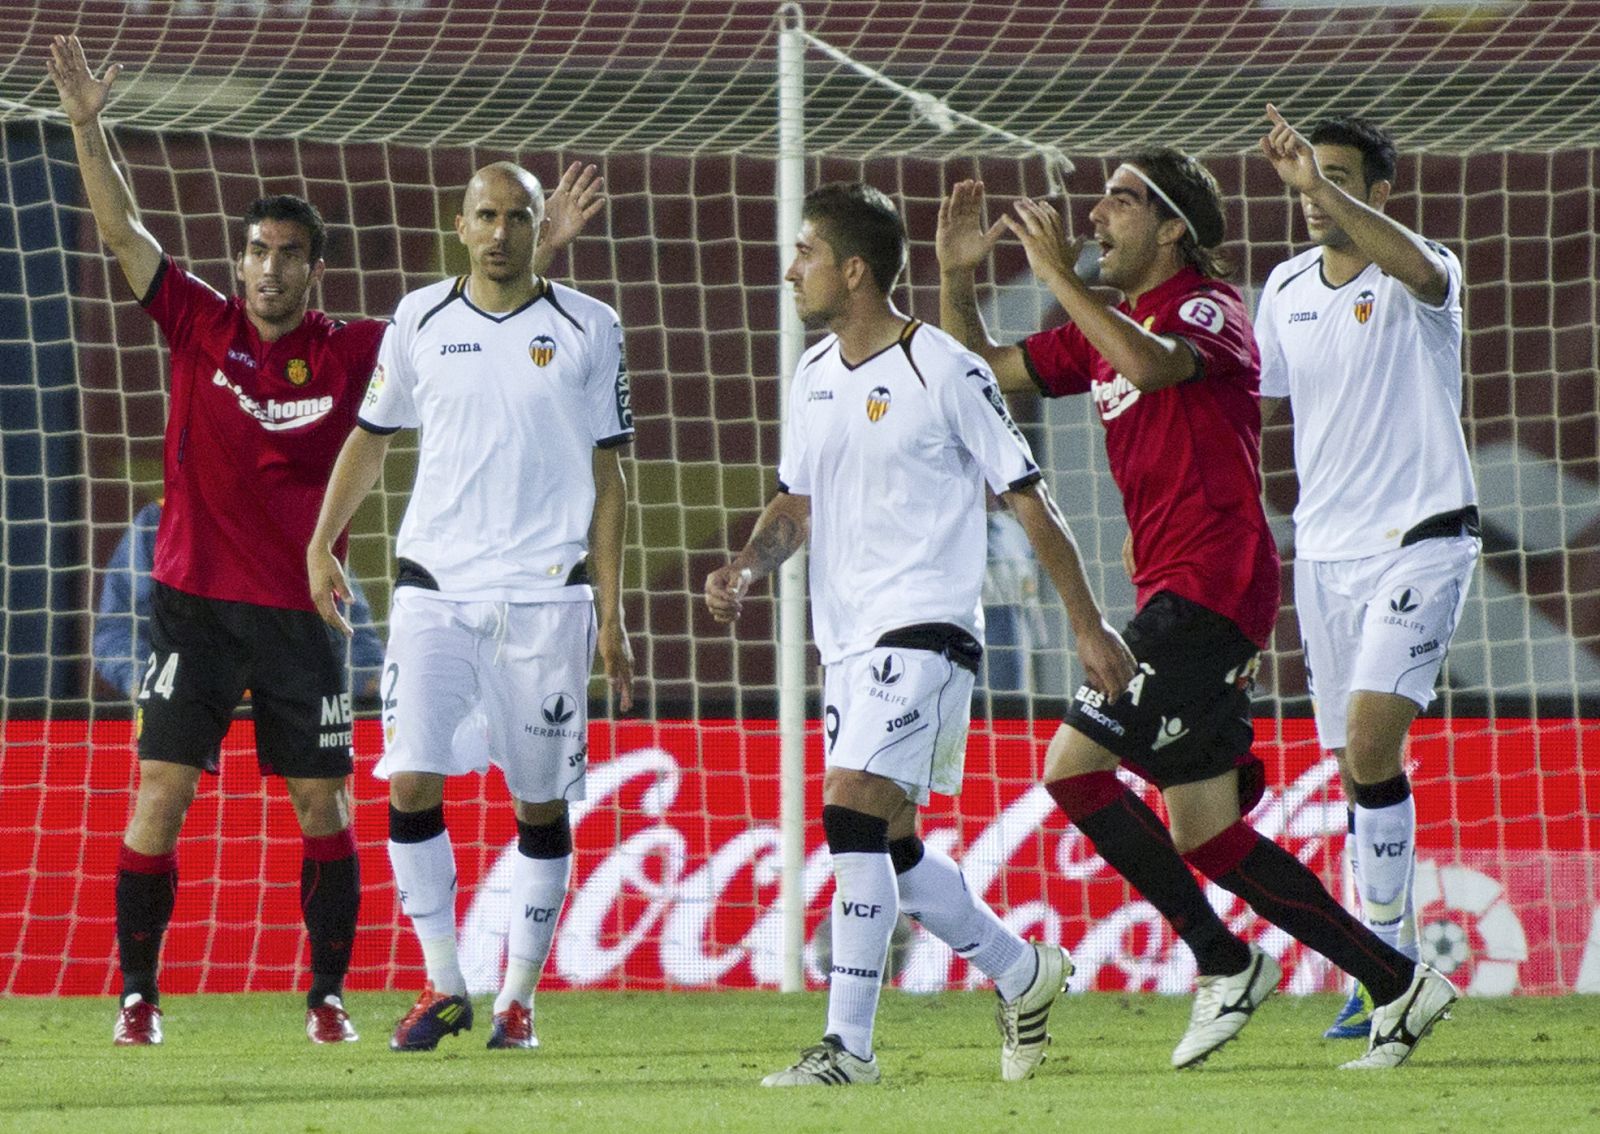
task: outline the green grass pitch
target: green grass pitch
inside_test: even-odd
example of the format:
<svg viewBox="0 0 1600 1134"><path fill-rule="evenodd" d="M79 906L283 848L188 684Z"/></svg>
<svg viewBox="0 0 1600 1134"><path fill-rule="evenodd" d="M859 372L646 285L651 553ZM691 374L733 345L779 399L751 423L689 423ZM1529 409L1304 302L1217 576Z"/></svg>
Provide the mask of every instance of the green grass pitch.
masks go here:
<svg viewBox="0 0 1600 1134"><path fill-rule="evenodd" d="M478 998L478 1026L427 1054L400 1055L387 1050L388 1029L410 1002L404 994L353 994L348 1005L363 1037L358 1044L316 1049L303 1037L299 996L268 995L168 997L164 1047L117 1050L109 1044L114 1003L108 999L11 999L0 1001L0 1129L11 1133L264 1131L279 1134L586 1132L752 1131L767 1134L1074 1130L1105 1134L1206 1131L1427 1132L1600 1130L1600 1003L1592 997L1463 1001L1404 1068L1386 1073L1341 1073L1336 1066L1362 1046L1319 1038L1341 1002L1338 997L1273 998L1238 1040L1197 1071L1174 1073L1167 1059L1187 1020L1187 998L1093 994L1062 1000L1053 1017L1054 1047L1033 1082L1001 1083L991 993L955 993L923 998L891 991L883 999L877 1036L884 1081L879 1087L770 1092L756 1086L761 1075L785 1065L822 1030L824 996L765 993L551 993L539 999L540 1051L487 1052L489 997Z"/></svg>

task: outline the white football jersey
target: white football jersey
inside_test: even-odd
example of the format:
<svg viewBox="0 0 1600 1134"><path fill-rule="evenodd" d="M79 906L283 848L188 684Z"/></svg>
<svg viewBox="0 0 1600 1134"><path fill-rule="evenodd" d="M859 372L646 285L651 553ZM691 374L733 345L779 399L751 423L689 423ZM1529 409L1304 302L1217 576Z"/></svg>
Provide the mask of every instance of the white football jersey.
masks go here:
<svg viewBox="0 0 1600 1134"><path fill-rule="evenodd" d="M1029 446L1010 417L995 380L983 360L941 330L912 321L896 343L853 367L843 361L836 336L830 336L803 356L791 386L779 470L781 489L810 497L810 572L814 634L824 664L870 649L887 630L933 621L961 626L982 641L981 593L986 563L985 485L997 493L1025 486L1041 478Z"/></svg>
<svg viewBox="0 0 1600 1134"><path fill-rule="evenodd" d="M420 288L403 298L380 348L379 361L358 418L361 426L377 433L420 427L420 456L413 490L397 537L396 554L429 571L444 596L461 600L586 601L593 598L589 586L567 582L585 556L594 503L593 449L630 442L634 432L619 320L612 308L565 286L544 281L536 298L511 313L491 314L472 305L464 277Z"/></svg>
<svg viewBox="0 0 1600 1134"><path fill-rule="evenodd" d="M1295 461L1300 497L1294 513L1296 556L1316 561L1360 558L1399 548L1403 536L1420 521L1476 503L1476 491L1460 418L1462 393L1462 273L1459 261L1446 247L1429 242L1449 273L1449 295L1437 308L1421 302L1402 284L1371 264L1348 283L1334 288L1322 276L1322 249L1312 248L1275 267L1263 287L1254 326L1261 354L1261 396L1290 398L1293 412Z"/></svg>

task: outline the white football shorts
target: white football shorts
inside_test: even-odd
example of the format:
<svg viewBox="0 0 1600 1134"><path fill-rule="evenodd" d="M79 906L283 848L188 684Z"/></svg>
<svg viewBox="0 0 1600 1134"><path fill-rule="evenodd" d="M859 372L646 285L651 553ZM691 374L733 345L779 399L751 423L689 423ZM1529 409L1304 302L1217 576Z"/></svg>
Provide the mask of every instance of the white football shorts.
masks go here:
<svg viewBox="0 0 1600 1134"><path fill-rule="evenodd" d="M1325 749L1342 749L1347 743L1348 702L1352 691L1374 691L1402 695L1424 709L1433 701L1436 680L1463 609L1481 548L1479 539L1465 535L1424 540L1381 555L1351 560L1325 561L1295 560L1295 600L1319 740Z"/></svg>
<svg viewBox="0 0 1600 1134"><path fill-rule="evenodd" d="M961 788L975 674L935 651L881 646L847 657L826 669L824 681L824 741L827 766L865 771L895 781L918 806L927 803L931 792L955 796Z"/></svg>
<svg viewBox="0 0 1600 1134"><path fill-rule="evenodd" d="M382 684L385 753L373 773L382 780L402 771L453 776L499 766L514 798L533 803L584 799L587 759L587 687L597 640L593 602L512 603L450 600L413 586L395 588Z"/></svg>

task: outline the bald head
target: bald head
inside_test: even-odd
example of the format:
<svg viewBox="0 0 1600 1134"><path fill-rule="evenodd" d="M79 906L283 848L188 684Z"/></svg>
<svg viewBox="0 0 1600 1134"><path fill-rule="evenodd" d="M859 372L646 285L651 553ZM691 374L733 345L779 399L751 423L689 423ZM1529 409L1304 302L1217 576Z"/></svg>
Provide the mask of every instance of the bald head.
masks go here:
<svg viewBox="0 0 1600 1134"><path fill-rule="evenodd" d="M510 161L498 161L478 169L466 185L461 215L470 216L474 207L481 198L496 191L513 194L521 193L526 204L532 207L536 226L543 218L544 191L538 178L530 172Z"/></svg>

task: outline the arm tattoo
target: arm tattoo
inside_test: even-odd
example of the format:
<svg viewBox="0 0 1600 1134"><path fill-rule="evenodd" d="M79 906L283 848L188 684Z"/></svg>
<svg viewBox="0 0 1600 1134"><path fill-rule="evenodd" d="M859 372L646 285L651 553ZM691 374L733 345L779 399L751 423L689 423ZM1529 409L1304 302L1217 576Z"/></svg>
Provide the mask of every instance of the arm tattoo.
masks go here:
<svg viewBox="0 0 1600 1134"><path fill-rule="evenodd" d="M776 514L771 521L752 534L745 555L757 572L764 574L772 572L799 549L805 540L805 533L792 517L782 514Z"/></svg>

